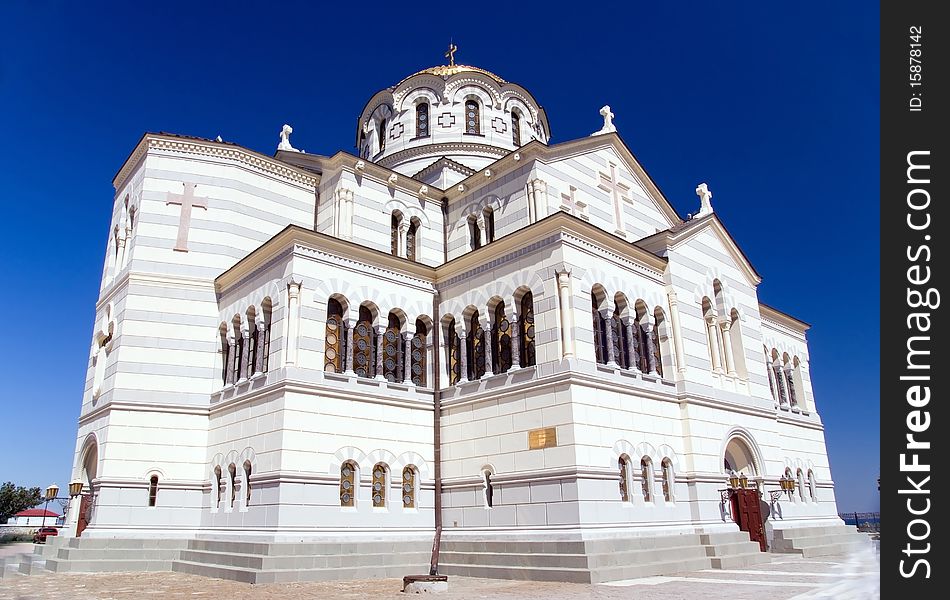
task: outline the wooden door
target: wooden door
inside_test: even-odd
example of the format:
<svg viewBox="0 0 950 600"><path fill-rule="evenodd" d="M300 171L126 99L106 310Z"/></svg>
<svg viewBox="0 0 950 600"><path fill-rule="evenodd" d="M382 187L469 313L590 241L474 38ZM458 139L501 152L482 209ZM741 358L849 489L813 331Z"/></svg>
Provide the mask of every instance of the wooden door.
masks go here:
<svg viewBox="0 0 950 600"><path fill-rule="evenodd" d="M751 540L759 543L761 551L765 552L768 548L762 518L758 489L740 489L733 492L733 507L736 520L741 530L749 533Z"/></svg>
<svg viewBox="0 0 950 600"><path fill-rule="evenodd" d="M89 524L91 513L91 495L85 494L80 496L81 500L78 518L76 537L80 537L82 533Z"/></svg>

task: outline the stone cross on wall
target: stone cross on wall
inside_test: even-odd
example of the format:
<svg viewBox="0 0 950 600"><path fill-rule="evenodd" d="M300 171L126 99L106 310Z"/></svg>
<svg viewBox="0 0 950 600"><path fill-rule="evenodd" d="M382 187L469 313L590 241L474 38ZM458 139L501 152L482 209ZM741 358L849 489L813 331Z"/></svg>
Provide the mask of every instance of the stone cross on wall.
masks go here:
<svg viewBox="0 0 950 600"><path fill-rule="evenodd" d="M707 183L701 183L696 189L696 194L701 198L701 208L697 216L702 216L710 214L714 212L710 201L713 194L708 188Z"/></svg>
<svg viewBox="0 0 950 600"><path fill-rule="evenodd" d="M620 183L616 172L616 164L609 163L610 174L599 172L599 181L598 188L611 194L613 202L614 208L615 233L622 236L626 236L624 221L624 202L633 204L633 200L629 197L627 193L630 189L626 184Z"/></svg>
<svg viewBox="0 0 950 600"><path fill-rule="evenodd" d="M183 194L177 194L169 193L166 205L176 204L181 206L179 225L176 243L174 250L181 252L188 252L188 237L193 207L208 210L207 199L194 196L194 190L197 184L185 182Z"/></svg>
<svg viewBox="0 0 950 600"><path fill-rule="evenodd" d="M569 194L561 193L561 204L560 209L573 215L589 221L589 217L587 213L587 204L583 201L576 198L575 194L577 190L574 186L569 186Z"/></svg>

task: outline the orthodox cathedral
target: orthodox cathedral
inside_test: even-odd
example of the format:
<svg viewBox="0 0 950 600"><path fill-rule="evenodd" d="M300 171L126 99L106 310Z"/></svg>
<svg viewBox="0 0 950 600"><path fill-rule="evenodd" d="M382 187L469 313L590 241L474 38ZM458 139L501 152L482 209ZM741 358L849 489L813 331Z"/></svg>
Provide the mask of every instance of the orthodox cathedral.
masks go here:
<svg viewBox="0 0 950 600"><path fill-rule="evenodd" d="M451 46L446 65L421 70L371 96L355 125L356 154L313 155L293 147L286 124L273 157L224 141L161 133L143 135L113 180L116 192L77 436L73 473L84 492L70 507L69 531L46 558L50 570L173 570L253 582L391 577L424 572L511 578L594 582L766 561L771 551L816 555L842 552L861 541L839 521L819 410L812 390L805 322L757 300L760 275L714 212L710 187L699 183L696 214L681 218L617 133L609 106L601 109L602 128L587 137L552 144L547 113L528 90L485 69L456 64Z"/></svg>

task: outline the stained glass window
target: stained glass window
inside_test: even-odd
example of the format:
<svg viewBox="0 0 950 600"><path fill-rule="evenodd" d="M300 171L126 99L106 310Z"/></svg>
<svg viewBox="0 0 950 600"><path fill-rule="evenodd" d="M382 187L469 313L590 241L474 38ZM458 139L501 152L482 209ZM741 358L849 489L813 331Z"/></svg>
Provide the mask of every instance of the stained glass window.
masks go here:
<svg viewBox="0 0 950 600"><path fill-rule="evenodd" d="M355 506L356 482L356 478L357 466L351 461L346 461L341 465L340 480L340 505L344 507L351 507Z"/></svg>
<svg viewBox="0 0 950 600"><path fill-rule="evenodd" d="M408 260L412 261L416 261L416 257L417 253L416 246L418 232L420 225L418 218L411 218L410 225L407 231L406 244L406 252Z"/></svg>
<svg viewBox="0 0 950 600"><path fill-rule="evenodd" d="M372 324L372 315L367 307L361 306L359 310L359 320L353 331L353 371L360 377L374 377L374 366L373 354L375 333Z"/></svg>
<svg viewBox="0 0 950 600"><path fill-rule="evenodd" d="M157 499L158 483L159 479L157 475L153 475L150 479L149 490L148 502L148 506L152 507L156 506Z"/></svg>
<svg viewBox="0 0 950 600"><path fill-rule="evenodd" d="M519 147L521 146L520 117L517 111L512 110L511 114L512 128L512 141L514 146Z"/></svg>
<svg viewBox="0 0 950 600"><path fill-rule="evenodd" d="M659 335L659 323L652 330L651 334L653 345L653 350L656 372L661 378L663 375L662 352Z"/></svg>
<svg viewBox="0 0 950 600"><path fill-rule="evenodd" d="M344 353L343 346L345 326L343 319L343 311L342 306L338 300L331 298L328 302L327 317L325 335L325 372L337 373L344 371L343 359Z"/></svg>
<svg viewBox="0 0 950 600"><path fill-rule="evenodd" d="M399 227L401 219L397 213L393 211L391 218L391 253L394 257L398 255L399 231Z"/></svg>
<svg viewBox="0 0 950 600"><path fill-rule="evenodd" d="M465 104L465 113L466 133L471 134L480 134L480 110L478 102L474 100L467 100Z"/></svg>
<svg viewBox="0 0 950 600"><path fill-rule="evenodd" d="M481 378L486 373L486 360L484 344L485 340L484 330L482 328L479 321L479 314L476 310L470 319L470 326L468 335L469 357L468 366L469 376L469 380L476 380Z"/></svg>
<svg viewBox="0 0 950 600"><path fill-rule="evenodd" d="M416 105L416 125L417 137L429 137L429 107L428 103L422 102Z"/></svg>
<svg viewBox="0 0 950 600"><path fill-rule="evenodd" d="M403 382L403 368L404 363L402 351L402 337L400 331L400 320L396 315L391 313L389 316L389 323L383 338L383 376L390 382Z"/></svg>
<svg viewBox="0 0 950 600"><path fill-rule="evenodd" d="M643 458L641 461L641 484L643 497L645 502L652 502L652 480L653 476L652 463L648 458Z"/></svg>
<svg viewBox="0 0 950 600"><path fill-rule="evenodd" d="M629 501L628 482L629 473L628 472L628 461L625 456L618 459L618 464L620 477L619 486L621 500L625 502Z"/></svg>
<svg viewBox="0 0 950 600"><path fill-rule="evenodd" d="M606 364L608 356L607 347L607 325L606 320L601 313L597 297L592 293L592 307L593 329L596 361L601 364Z"/></svg>
<svg viewBox="0 0 950 600"><path fill-rule="evenodd" d="M407 465L402 471L402 499L404 508L416 508L416 471L414 465Z"/></svg>
<svg viewBox="0 0 950 600"><path fill-rule="evenodd" d="M427 350L426 345L427 333L427 329L423 321L417 320L416 325L416 332L410 341L410 355L411 380L414 385L422 387L426 386L426 356Z"/></svg>
<svg viewBox="0 0 950 600"><path fill-rule="evenodd" d="M447 326L447 355L448 365L449 385L455 385L461 379L461 356L460 339L456 330L456 324L453 318Z"/></svg>
<svg viewBox="0 0 950 600"><path fill-rule="evenodd" d="M389 467L382 463L378 463L373 467L372 480L372 497L373 507L380 508L386 506L387 483Z"/></svg>
<svg viewBox="0 0 950 600"><path fill-rule="evenodd" d="M673 499L672 494L672 488L674 480L672 462L669 458L664 458L661 464L663 477L663 483L662 483L664 499L668 502L672 502Z"/></svg>
<svg viewBox="0 0 950 600"><path fill-rule="evenodd" d="M520 366L525 367L536 365L535 332L535 322L533 306L533 295L530 291L525 293L521 300L521 309L519 314L520 328Z"/></svg>
<svg viewBox="0 0 950 600"><path fill-rule="evenodd" d="M493 363L493 372L497 374L506 372L512 367L511 330L511 325L506 315L504 302L499 302L495 308L494 315L494 320L492 330L492 338L493 350L492 355Z"/></svg>

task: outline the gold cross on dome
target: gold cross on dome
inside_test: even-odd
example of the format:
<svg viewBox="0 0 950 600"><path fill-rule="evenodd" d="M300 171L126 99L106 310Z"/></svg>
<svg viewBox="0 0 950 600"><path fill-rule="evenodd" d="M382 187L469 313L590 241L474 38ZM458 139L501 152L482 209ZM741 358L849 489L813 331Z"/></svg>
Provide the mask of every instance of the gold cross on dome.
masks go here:
<svg viewBox="0 0 950 600"><path fill-rule="evenodd" d="M454 54L457 50L457 46L453 43L450 42L448 49L444 56L447 58L449 58L450 66L455 66L454 58Z"/></svg>

